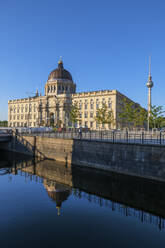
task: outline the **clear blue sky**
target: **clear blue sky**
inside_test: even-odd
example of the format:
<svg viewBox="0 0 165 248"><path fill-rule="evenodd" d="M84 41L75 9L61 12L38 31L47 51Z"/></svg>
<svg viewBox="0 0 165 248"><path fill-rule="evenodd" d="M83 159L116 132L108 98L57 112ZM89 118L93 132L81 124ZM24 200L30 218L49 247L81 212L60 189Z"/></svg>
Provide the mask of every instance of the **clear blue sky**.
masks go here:
<svg viewBox="0 0 165 248"><path fill-rule="evenodd" d="M151 67L154 84L152 98L155 105L164 105L165 83L165 1L160 0L94 0L6 0L0 2L0 120L7 119L7 100L12 99L27 97L29 93L36 91L37 87L42 94L44 93L44 86L50 72L57 67L57 63L60 56L63 56L64 67L71 72L74 80L77 84L77 91L88 91L104 89L116 89L138 103L145 107L147 106L147 89L145 85L148 78L148 58L151 53L152 59L152 63Z"/></svg>

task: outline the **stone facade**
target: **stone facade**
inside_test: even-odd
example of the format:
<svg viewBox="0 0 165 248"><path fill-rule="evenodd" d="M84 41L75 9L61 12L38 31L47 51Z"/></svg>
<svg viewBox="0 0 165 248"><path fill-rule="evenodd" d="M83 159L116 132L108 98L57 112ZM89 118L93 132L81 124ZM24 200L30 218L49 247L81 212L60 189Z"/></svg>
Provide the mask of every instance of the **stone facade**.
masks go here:
<svg viewBox="0 0 165 248"><path fill-rule="evenodd" d="M39 96L38 91L35 96L27 98L8 101L8 123L9 127L30 127L47 126L68 127L72 126L70 119L69 112L71 104L77 103L80 113L80 117L78 123L75 125L78 126L87 127L94 130L99 128L112 129L121 128L121 124L118 117L118 113L120 112L120 107L123 103L125 98L132 102L132 101L122 94L115 90L105 90L89 92L76 93L76 84L73 82L71 74L63 68L63 63L61 59L58 63L58 68L51 72L45 85L45 96ZM102 107L105 103L109 110L113 111L114 122L110 124L99 125L95 120L96 114L97 109Z"/></svg>

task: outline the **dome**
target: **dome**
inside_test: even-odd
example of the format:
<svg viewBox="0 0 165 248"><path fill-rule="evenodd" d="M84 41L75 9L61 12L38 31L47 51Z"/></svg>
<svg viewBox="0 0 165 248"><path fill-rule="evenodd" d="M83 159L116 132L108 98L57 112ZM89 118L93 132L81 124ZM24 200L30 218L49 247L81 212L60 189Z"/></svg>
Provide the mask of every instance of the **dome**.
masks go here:
<svg viewBox="0 0 165 248"><path fill-rule="evenodd" d="M72 82L72 77L70 73L66 70L64 69L63 65L63 61L60 59L58 63L58 68L52 71L49 75L48 80L53 79L62 79L71 80Z"/></svg>

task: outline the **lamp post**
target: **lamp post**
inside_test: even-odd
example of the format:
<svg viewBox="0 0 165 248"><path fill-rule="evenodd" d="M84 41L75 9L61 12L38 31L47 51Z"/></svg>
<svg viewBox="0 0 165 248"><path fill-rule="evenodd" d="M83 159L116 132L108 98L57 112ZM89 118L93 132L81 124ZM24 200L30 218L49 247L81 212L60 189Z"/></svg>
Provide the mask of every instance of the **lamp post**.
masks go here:
<svg viewBox="0 0 165 248"><path fill-rule="evenodd" d="M148 114L147 127L148 132L149 130L150 119L151 113L151 90L154 85L152 80L151 71L151 57L149 57L149 74L148 81L146 85L148 88Z"/></svg>

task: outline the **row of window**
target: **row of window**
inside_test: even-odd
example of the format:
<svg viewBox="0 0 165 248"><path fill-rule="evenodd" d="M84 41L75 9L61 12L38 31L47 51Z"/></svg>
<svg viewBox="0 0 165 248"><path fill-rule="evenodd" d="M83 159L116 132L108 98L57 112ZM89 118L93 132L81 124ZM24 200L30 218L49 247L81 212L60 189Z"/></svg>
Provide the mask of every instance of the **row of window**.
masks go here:
<svg viewBox="0 0 165 248"><path fill-rule="evenodd" d="M36 104L32 105L31 103L30 105L26 104L25 106L21 105L20 107L18 104L17 108L14 104L13 109L11 106L10 109L10 114L13 110L13 113L17 113L15 112L19 113L28 112L32 112L32 111L36 112L37 108Z"/></svg>
<svg viewBox="0 0 165 248"><path fill-rule="evenodd" d="M97 108L101 107L101 105L98 103L96 103L95 107L96 105L96 109L99 109ZM84 103L84 109L88 109L88 104ZM90 109L94 109L94 104L92 104L94 103L90 104ZM107 108L111 108L111 102L108 102L107 106L109 107ZM83 105L81 104L79 104L79 109L82 109ZM104 106L104 103L102 103L102 107Z"/></svg>
<svg viewBox="0 0 165 248"><path fill-rule="evenodd" d="M105 103L109 109L110 107L111 109L112 104L111 101L107 101L109 102L107 103L104 101L100 102L102 101L96 101L96 102L94 106L94 101L92 100L91 99L89 104L86 100L83 104L81 100L80 99L80 102L78 102L79 109L82 109L84 105L84 109L88 109L88 104L90 107L90 109L94 109L95 105L96 107L97 110L99 107L103 107L104 105ZM78 103L76 101L73 103Z"/></svg>
<svg viewBox="0 0 165 248"><path fill-rule="evenodd" d="M86 110L84 113L84 118L88 118L88 112ZM90 112L90 118L93 118L94 117L94 113L92 112ZM82 118L82 113L80 111L79 117Z"/></svg>
<svg viewBox="0 0 165 248"><path fill-rule="evenodd" d="M89 103L90 101L90 103L94 102L98 103L101 102L106 103L107 102L111 102L111 98L106 99L104 98L98 98L94 99L93 98L89 99L85 99L84 102L85 103ZM77 101L80 103L81 103L84 101L82 100ZM75 101L76 103L76 100Z"/></svg>
<svg viewBox="0 0 165 248"><path fill-rule="evenodd" d="M58 90L61 91L61 90L67 92L72 92L70 93L74 92L74 90L72 86L70 89L70 87L66 85L67 86L62 85L58 85ZM56 91L56 86L54 85L49 86L47 87L47 91L48 93L52 93Z"/></svg>
<svg viewBox="0 0 165 248"><path fill-rule="evenodd" d="M12 124L11 122L9 126L12 127L22 127L35 126L33 127L37 126L36 123L37 122L27 122L29 123L25 122L26 123L22 122L13 122Z"/></svg>
<svg viewBox="0 0 165 248"><path fill-rule="evenodd" d="M20 120L18 119L24 120L22 119L28 120L34 118L32 119L36 119L36 114L32 115L33 114L24 114L26 115L20 114L22 115L10 115L9 118L11 120L17 120L15 119Z"/></svg>

